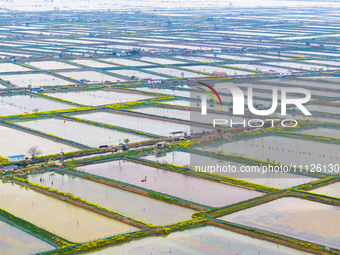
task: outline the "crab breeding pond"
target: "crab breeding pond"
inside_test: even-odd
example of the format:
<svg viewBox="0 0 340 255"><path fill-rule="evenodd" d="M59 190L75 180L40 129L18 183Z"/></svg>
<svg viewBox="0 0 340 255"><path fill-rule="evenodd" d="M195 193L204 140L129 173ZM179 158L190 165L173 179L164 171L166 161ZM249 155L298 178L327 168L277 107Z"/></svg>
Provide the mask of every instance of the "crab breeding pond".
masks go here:
<svg viewBox="0 0 340 255"><path fill-rule="evenodd" d="M129 139L131 143L147 140L151 138L144 136L110 129L102 127L98 127L93 125L78 122L70 120L56 119L39 119L41 120L36 120L21 122L17 122L16 124L36 130L47 133L82 144L91 147L97 147L101 145L117 145L125 139Z"/></svg>
<svg viewBox="0 0 340 255"><path fill-rule="evenodd" d="M34 254L50 250L57 248L56 247L32 235L27 232L20 229L10 224L0 220L0 245L1 249L0 253L3 254L24 255L29 254Z"/></svg>
<svg viewBox="0 0 340 255"><path fill-rule="evenodd" d="M283 164L291 165L292 164L297 166L298 168L301 164L303 168L312 164L338 164L340 156L339 151L340 148L338 144L333 144L299 139L297 138L292 138L276 136L267 136L263 137L255 138L228 143L203 146L198 148L198 149L216 152L222 152L227 154L242 155L247 157L270 161L274 160Z"/></svg>
<svg viewBox="0 0 340 255"><path fill-rule="evenodd" d="M246 165L238 163L220 159L197 154L187 152L179 151L170 151L172 152L167 152L149 155L142 157L145 159L157 162L172 164L182 166L189 166L193 169L210 174L210 172L203 166L207 165L212 166L235 166L237 170ZM264 173L249 173L229 172L217 171L213 173L243 180L271 187L280 188L282 189L298 185L316 180L316 178L301 175L290 173L274 173L268 172Z"/></svg>
<svg viewBox="0 0 340 255"><path fill-rule="evenodd" d="M137 228L121 222L114 220L52 197L45 195L24 187L20 185L3 181L0 184L1 193L0 198L1 209L8 211L16 216L32 223L50 232L73 242L84 242L89 241L138 230Z"/></svg>
<svg viewBox="0 0 340 255"><path fill-rule="evenodd" d="M170 132L182 131L186 131L190 134L190 130L194 130L195 132L199 132L203 130L207 130L207 128L197 127L193 127L193 125L186 124L182 124L166 121L151 119L143 117L124 115L114 113L102 112L96 112L94 113L85 114L79 115L73 115L75 117L83 119L102 123L121 127L131 129L156 135L168 137Z"/></svg>
<svg viewBox="0 0 340 255"><path fill-rule="evenodd" d="M204 255L208 254L223 255L235 255L239 254L246 255L252 255L256 254L267 255L307 255L308 253L264 240L258 239L220 228L212 226L203 226L205 227L194 228L170 234L165 237L148 237L141 240L132 241L126 244L110 247L97 251L89 252L84 254L108 255L115 254L143 255L158 254L170 254L187 255L191 254Z"/></svg>
<svg viewBox="0 0 340 255"><path fill-rule="evenodd" d="M238 187L207 180L180 173L165 170L124 160L118 160L97 164L81 166L77 169L83 170L88 173L116 180L147 189L153 190L159 192L204 205L218 207L238 202L263 195L263 193Z"/></svg>
<svg viewBox="0 0 340 255"><path fill-rule="evenodd" d="M130 102L147 99L152 98L152 96L137 94L122 93L111 91L95 90L97 91L90 91L68 92L63 92L47 93L47 95L65 100L73 102L80 104L94 106L113 104L119 103Z"/></svg>
<svg viewBox="0 0 340 255"><path fill-rule="evenodd" d="M282 198L270 202L247 209L221 217L220 219L231 222L265 230L276 233L331 247L338 248L340 247L340 234L339 230L340 224L338 220L340 216L340 208L336 206L315 202L297 198Z"/></svg>
<svg viewBox="0 0 340 255"><path fill-rule="evenodd" d="M175 223L181 221L190 219L192 214L196 211L158 200L157 200L141 195L116 188L79 177L66 172L56 171L50 171L42 173L33 173L28 175L28 181L41 184L64 192L73 194L88 201L122 214L133 218L139 220L156 225L163 225ZM43 182L40 182L40 178L43 178Z"/></svg>

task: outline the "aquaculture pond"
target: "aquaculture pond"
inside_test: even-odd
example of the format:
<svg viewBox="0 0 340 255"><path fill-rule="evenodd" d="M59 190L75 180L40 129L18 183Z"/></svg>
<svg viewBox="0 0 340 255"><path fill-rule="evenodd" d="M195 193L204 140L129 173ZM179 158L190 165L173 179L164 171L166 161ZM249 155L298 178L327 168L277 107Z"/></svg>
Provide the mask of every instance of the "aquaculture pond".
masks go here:
<svg viewBox="0 0 340 255"><path fill-rule="evenodd" d="M340 129L335 129L324 127L318 127L314 128L308 129L296 131L298 133L302 133L314 135L330 137L336 138L340 138Z"/></svg>
<svg viewBox="0 0 340 255"><path fill-rule="evenodd" d="M123 160L119 160L109 162L79 167L79 169L92 174L105 177L159 192L177 197L205 205L219 207L256 197L261 195L264 193L259 192L219 183L179 173L156 168L149 166Z"/></svg>
<svg viewBox="0 0 340 255"><path fill-rule="evenodd" d="M180 151L172 151L168 152L161 153L145 156L143 158L157 162L166 163L182 166L190 166L190 168L209 174L209 172L205 166L218 166L236 167L238 171L242 165L243 168L246 165L224 160L210 157L197 154ZM213 173L247 181L271 187L280 188L285 188L294 186L309 182L316 180L316 178L309 177L296 174L288 173L270 173L268 172L264 173L260 172L248 173L217 171Z"/></svg>
<svg viewBox="0 0 340 255"><path fill-rule="evenodd" d="M21 114L24 113L31 113L37 110L38 111L48 111L74 108L75 106L68 104L62 103L47 99L43 98L37 96L37 97L29 95L16 95L12 96L0 96L0 103L5 105L9 108L15 111L19 111Z"/></svg>
<svg viewBox="0 0 340 255"><path fill-rule="evenodd" d="M327 143L291 138L275 136L266 136L264 137L254 138L238 141L231 143L227 143L211 145L200 147L198 149L216 152L220 152L264 160L279 162L286 165L294 165L298 168L301 164L303 168L306 168L306 164L310 170L311 168L311 164L320 164L324 165L333 164L339 164L340 152L339 154L340 145Z"/></svg>
<svg viewBox="0 0 340 255"><path fill-rule="evenodd" d="M1 249L0 254L23 255L41 253L39 252L55 249L56 247L32 235L27 232L20 229L10 224L0 220L0 245Z"/></svg>
<svg viewBox="0 0 340 255"><path fill-rule="evenodd" d="M325 195L340 198L340 184L339 182L335 182L337 183L333 183L325 186L323 186L309 191L311 192L323 195Z"/></svg>
<svg viewBox="0 0 340 255"><path fill-rule="evenodd" d="M196 71L204 72L212 74L215 72L223 72L227 75L242 75L253 74L253 73L245 71L241 71L241 70L225 68L221 67L214 66L196 65L198 66L185 66L184 68Z"/></svg>
<svg viewBox="0 0 340 255"><path fill-rule="evenodd" d="M32 70L26 67L20 66L22 65L18 65L11 63L1 63L0 66L0 72L19 72L26 71L30 71Z"/></svg>
<svg viewBox="0 0 340 255"><path fill-rule="evenodd" d="M159 58L147 57L143 57L139 60L148 61L146 62L151 62L159 64L184 64L184 62L172 60L170 59Z"/></svg>
<svg viewBox="0 0 340 255"><path fill-rule="evenodd" d="M231 222L265 230L268 231L315 243L336 248L340 248L340 234L339 230L340 224L339 220L340 215L340 211L339 207L297 198L282 198L264 204L221 217L220 219Z"/></svg>
<svg viewBox="0 0 340 255"><path fill-rule="evenodd" d="M98 72L94 71L73 71L69 72L59 72L58 74L66 77L74 79L80 81L96 83L101 83L107 81L111 82L124 81L124 79L117 77L112 76Z"/></svg>
<svg viewBox="0 0 340 255"><path fill-rule="evenodd" d="M78 148L74 147L45 138L15 129L10 128L2 126L0 126L0 144L4 144L7 146L0 146L0 155L5 157L22 154L29 156L28 149L33 146L37 146L42 153L41 155L45 155L59 153L62 151L67 152L79 150Z"/></svg>
<svg viewBox="0 0 340 255"><path fill-rule="evenodd" d="M97 90L97 91L63 92L51 93L47 93L47 95L65 100L74 102L80 104L95 106L112 104L137 101L145 99L152 98L152 96L137 94L122 93L110 91Z"/></svg>
<svg viewBox="0 0 340 255"><path fill-rule="evenodd" d="M162 74L168 75L179 78L184 77L205 77L206 75L201 74L193 72L180 70L181 69L170 68L164 67L161 67L157 68L145 68L144 70L150 71ZM182 75L183 72L183 77Z"/></svg>
<svg viewBox="0 0 340 255"><path fill-rule="evenodd" d="M109 62L121 65L128 66L148 66L153 64L129 59L121 58L108 58L104 59L100 59L103 61Z"/></svg>
<svg viewBox="0 0 340 255"><path fill-rule="evenodd" d="M81 68L70 64L59 61L35 61L26 63L32 66L45 70L50 70L67 69L76 69Z"/></svg>
<svg viewBox="0 0 340 255"><path fill-rule="evenodd" d="M141 108L132 110L134 111L142 113L154 115L164 117L172 118L176 118L189 121L193 121L197 122L213 124L214 119L233 119L233 121L243 121L244 118L231 116L232 115L214 114L210 113L206 115L202 115L200 111L180 110L176 109L152 107L147 107L145 108Z"/></svg>
<svg viewBox="0 0 340 255"><path fill-rule="evenodd" d="M0 185L1 192L0 197L1 208L16 216L32 223L50 232L73 242L85 242L119 234L139 230L129 225L106 217L57 199L37 192L19 185L2 181Z"/></svg>
<svg viewBox="0 0 340 255"><path fill-rule="evenodd" d="M177 96L186 97L190 97L190 91L188 90L178 90L174 89L160 88L144 87L141 87L137 88L133 88L137 90L151 92L165 94Z"/></svg>
<svg viewBox="0 0 340 255"><path fill-rule="evenodd" d="M3 80L8 81L13 84L19 87L26 87L30 85L34 87L41 86L49 86L62 85L66 85L73 84L73 82L58 78L54 76L40 73L36 73L32 74L24 74L0 75L0 78Z"/></svg>
<svg viewBox="0 0 340 255"><path fill-rule="evenodd" d="M194 130L195 132L199 132L206 129L198 127L194 127L191 125L181 124L159 120L149 119L150 118L122 115L113 113L101 112L97 112L93 113L80 115L75 115L74 117L80 118L88 120L126 128L132 129L143 132L154 134L156 135L168 137L170 132L181 131L186 131L190 134L190 130Z"/></svg>
<svg viewBox="0 0 340 255"><path fill-rule="evenodd" d="M117 145L125 139L129 139L131 143L138 142L150 139L149 137L134 134L110 129L96 126L88 124L69 120L57 119L39 119L41 120L36 120L24 122L18 122L19 125L50 134L86 145L92 147L97 147L101 145Z"/></svg>
<svg viewBox="0 0 340 255"><path fill-rule="evenodd" d="M0 116L6 116L13 115L22 114L23 112L17 109L13 109L11 106L4 103L0 103Z"/></svg>
<svg viewBox="0 0 340 255"><path fill-rule="evenodd" d="M88 201L130 217L146 222L157 225L163 225L170 224L189 219L195 211L190 209L185 208L157 200L134 193L126 191L106 185L95 182L63 172L50 171L43 173L29 174L27 179L31 182L42 184L67 193L71 193ZM40 182L40 178L44 178L42 182Z"/></svg>
<svg viewBox="0 0 340 255"><path fill-rule="evenodd" d="M194 254L201 255L211 254L220 255L237 255L235 254L250 255L258 254L265 255L307 255L308 253L264 240L258 239L227 230L212 226L204 226L170 234L165 237L149 237L127 243L123 245L119 245L99 250L86 253L84 254L91 254L104 255L119 254L136 255L165 254L188 255Z"/></svg>
<svg viewBox="0 0 340 255"><path fill-rule="evenodd" d="M125 76L132 78L132 76L139 79L167 79L167 78L157 75L148 73L146 72L141 72L136 70L120 69L118 70L107 70L108 72L112 72L112 73Z"/></svg>
<svg viewBox="0 0 340 255"><path fill-rule="evenodd" d="M97 68L108 68L117 67L117 65L109 64L98 61L85 59L81 59L77 60L70 61L72 62L86 66Z"/></svg>

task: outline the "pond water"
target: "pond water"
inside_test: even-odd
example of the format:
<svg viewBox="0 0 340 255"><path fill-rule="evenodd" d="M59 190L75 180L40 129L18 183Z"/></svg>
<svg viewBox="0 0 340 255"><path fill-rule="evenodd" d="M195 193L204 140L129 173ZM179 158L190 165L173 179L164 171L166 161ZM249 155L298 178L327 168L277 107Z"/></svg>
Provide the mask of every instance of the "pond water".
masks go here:
<svg viewBox="0 0 340 255"><path fill-rule="evenodd" d="M30 85L34 87L39 86L45 86L64 85L68 85L73 83L59 78L57 78L57 77L45 74L37 73L33 74L4 75L0 75L0 78L11 83L20 87L26 87Z"/></svg>
<svg viewBox="0 0 340 255"><path fill-rule="evenodd" d="M43 153L39 156L58 153L62 151L67 152L79 150L79 148L74 147L64 144L60 143L28 133L14 129L2 126L0 126L0 143L7 146L0 146L0 155L5 157L22 154L29 156L28 149L34 146L38 146L38 149Z"/></svg>
<svg viewBox="0 0 340 255"><path fill-rule="evenodd" d="M130 70L124 69L126 70L119 69L121 70L108 70L106 71L111 72L115 74L126 76L132 78L130 77L134 76L140 79L169 79L158 75L152 74L146 72L142 72L135 70Z"/></svg>
<svg viewBox="0 0 340 255"><path fill-rule="evenodd" d="M293 62L289 62L284 61L280 62L269 62L264 64L270 65L281 66L291 68L306 70L319 70L321 69L326 70L330 69L330 70L334 69L338 69L338 67L334 67L330 66L329 67L320 65L312 64L299 63Z"/></svg>
<svg viewBox="0 0 340 255"><path fill-rule="evenodd" d="M229 59L236 60L247 61L260 60L257 58L249 57L237 56L233 55L217 54L216 58ZM215 57L215 55L213 54L207 54L204 56L211 57Z"/></svg>
<svg viewBox="0 0 340 255"><path fill-rule="evenodd" d="M159 64L183 64L184 62L172 60L170 59L159 58L147 57L142 57L140 60L151 62L153 62Z"/></svg>
<svg viewBox="0 0 340 255"><path fill-rule="evenodd" d="M244 118L238 117L239 116L234 116L218 114L214 114L210 113L206 115L202 115L200 111L196 111L182 110L166 108L146 107L147 108L134 109L133 111L149 114L153 115L169 117L170 118L176 118L185 120L212 124L214 119L226 119L228 120L232 118L234 122L235 121L243 121Z"/></svg>
<svg viewBox="0 0 340 255"><path fill-rule="evenodd" d="M173 151L171 152L161 153L145 156L142 158L158 162L166 163L183 166L189 166L195 170L197 165L201 168L198 169L204 169L201 167L207 165L214 166L235 166L237 170L242 166L246 166L243 164L219 159L187 152L177 151ZM214 174L218 174L239 179L271 187L280 188L285 188L290 187L317 180L316 178L308 177L300 175L288 173L270 173L268 172L263 174L261 173L239 173L227 172L219 171Z"/></svg>
<svg viewBox="0 0 340 255"><path fill-rule="evenodd" d="M18 65L11 63L1 63L0 66L0 72L18 72L27 71L31 71L31 69Z"/></svg>
<svg viewBox="0 0 340 255"><path fill-rule="evenodd" d="M71 101L80 104L88 105L93 106L105 105L119 103L130 102L152 98L152 96L136 94L122 93L110 91L97 90L99 91L90 91L68 92L46 93L46 94L53 97L60 98L64 100Z"/></svg>
<svg viewBox="0 0 340 255"><path fill-rule="evenodd" d="M311 112L313 111L324 112L336 114L340 114L340 107L327 106L319 105L306 105L305 108ZM299 110L299 109L295 107L291 109L294 109Z"/></svg>
<svg viewBox="0 0 340 255"><path fill-rule="evenodd" d="M73 71L69 72L59 72L58 74L66 77L75 79L80 81L84 79L94 83L101 83L107 81L111 82L124 81L124 79L112 76L98 72L94 71Z"/></svg>
<svg viewBox="0 0 340 255"><path fill-rule="evenodd" d="M168 171L128 161L119 160L98 164L82 166L78 169L84 170L89 173L101 176L131 184L144 188L149 189L166 194L205 205L217 207L223 206L256 197L262 195L263 193L232 186L190 176L175 172ZM147 177L147 181L143 182L140 181L146 177Z"/></svg>
<svg viewBox="0 0 340 255"><path fill-rule="evenodd" d="M231 222L261 229L272 232L315 243L336 248L340 248L340 234L339 229L340 225L339 221L340 213L339 207L306 200L297 198L282 198L264 204L228 215L221 217L220 219Z"/></svg>
<svg viewBox="0 0 340 255"><path fill-rule="evenodd" d="M317 135L329 137L340 138L340 129L334 129L323 127L318 127L310 129L309 129L297 131L297 133L302 133L314 135Z"/></svg>
<svg viewBox="0 0 340 255"><path fill-rule="evenodd" d="M309 80L295 79L291 79L280 78L282 79L277 79L263 80L261 81L267 82L271 82L287 84L291 85L302 86L310 87L315 88L323 88L336 89L340 89L340 84L334 84L325 82Z"/></svg>
<svg viewBox="0 0 340 255"><path fill-rule="evenodd" d="M168 254L189 255L193 254L200 255L212 254L219 255L237 255L235 254L250 255L258 254L265 255L307 255L308 253L274 243L259 239L254 238L227 230L212 226L204 226L170 234L165 237L148 237L121 245L114 246L99 250L86 253L84 254L92 254L103 255L120 254L133 255Z"/></svg>
<svg viewBox="0 0 340 255"><path fill-rule="evenodd" d="M33 61L26 64L45 70L50 70L67 69L76 69L81 68L70 64L59 61Z"/></svg>
<svg viewBox="0 0 340 255"><path fill-rule="evenodd" d="M213 66L198 65L196 66L185 66L184 68L192 70L206 72L212 74L215 72L225 72L227 76L228 75L242 75L253 74L250 72L240 70L224 68L223 67Z"/></svg>
<svg viewBox="0 0 340 255"><path fill-rule="evenodd" d="M167 75L173 76L179 78L181 78L183 72L183 77L205 77L206 75L201 74L188 71L180 70L181 69L169 68L165 68L161 67L159 68L147 68L143 70L145 70L154 72Z"/></svg>
<svg viewBox="0 0 340 255"><path fill-rule="evenodd" d="M94 121L111 125L132 129L139 131L158 135L168 137L170 132L183 131L187 131L189 134L191 129L195 132L199 132L203 130L207 130L207 128L195 127L191 125L181 124L159 120L150 119L142 117L137 117L112 113L102 112L97 112L93 113L80 115L76 115L73 117L81 118L87 120Z"/></svg>
<svg viewBox="0 0 340 255"><path fill-rule="evenodd" d="M337 183L333 183L322 187L320 187L309 191L311 192L323 195L325 195L340 198L340 184L339 182L335 182Z"/></svg>
<svg viewBox="0 0 340 255"><path fill-rule="evenodd" d="M0 116L6 116L13 115L22 114L23 112L17 109L14 109L10 106L4 103L0 103Z"/></svg>
<svg viewBox="0 0 340 255"><path fill-rule="evenodd" d="M42 120L37 120L25 122L19 122L16 124L36 130L54 135L63 138L70 140L92 147L98 147L101 145L117 145L127 138L129 139L131 143L149 140L150 138L139 135L109 129L95 126L89 124L81 123L74 121L59 119L40 119Z"/></svg>
<svg viewBox="0 0 340 255"><path fill-rule="evenodd" d="M284 72L288 72L289 70L290 69L283 68L273 67L261 65L249 64L228 64L228 66L236 67L239 68L243 68L251 70L258 70L264 72L269 72L269 70L273 70L276 73ZM238 72L240 71L236 70L238 74Z"/></svg>
<svg viewBox="0 0 340 255"><path fill-rule="evenodd" d="M217 59L202 57L185 56L175 56L175 58L187 60L202 62L220 62L223 60Z"/></svg>
<svg viewBox="0 0 340 255"><path fill-rule="evenodd" d="M83 65L96 68L104 68L117 67L117 65L109 64L93 60L84 59L80 59L78 60L74 60L70 62L74 62L74 63Z"/></svg>
<svg viewBox="0 0 340 255"><path fill-rule="evenodd" d="M286 165L296 165L297 167L300 165L304 166L314 164L320 164L324 165L333 164L338 164L340 156L339 151L339 145L298 139L274 136L266 136L264 137L256 138L234 142L200 147L198 149L216 152L223 152L227 154L242 155L246 157L255 158L267 161L267 159L276 161Z"/></svg>
<svg viewBox="0 0 340 255"><path fill-rule="evenodd" d="M51 100L39 97L37 97L29 95L16 95L14 96L0 96L0 103L6 106L6 108L10 108L12 111L19 112L15 114L32 113L34 109L35 111L37 108L39 112L44 111L48 111L74 108L75 106L63 103L58 102Z"/></svg>
<svg viewBox="0 0 340 255"><path fill-rule="evenodd" d="M159 93L165 94L178 96L185 97L190 97L190 91L186 90L187 91L183 90L170 89L162 88L157 88L145 87L141 87L139 88L134 88L134 89L142 91L146 91L150 92Z"/></svg>
<svg viewBox="0 0 340 255"><path fill-rule="evenodd" d="M100 60L104 61L121 65L130 66L148 66L153 64L129 59L119 58L105 58L107 59L102 59Z"/></svg>
<svg viewBox="0 0 340 255"><path fill-rule="evenodd" d="M160 225L172 224L184 220L191 219L191 215L196 211L178 206L157 200L156 200L137 194L88 180L69 174L61 172L50 171L42 174L29 174L27 179L31 182L42 184L67 193L71 193L88 201L99 205L122 214L151 224ZM44 181L40 183L40 177L43 177ZM53 185L50 183L53 179Z"/></svg>
<svg viewBox="0 0 340 255"><path fill-rule="evenodd" d="M39 252L55 249L55 247L48 243L13 226L0 220L0 240L1 254L23 255L41 253Z"/></svg>
<svg viewBox="0 0 340 255"><path fill-rule="evenodd" d="M46 230L51 232L70 241L77 242L85 242L119 234L138 230L137 228L103 216L57 199L50 197L16 184L0 182L0 187L1 191L0 198L1 208Z"/></svg>

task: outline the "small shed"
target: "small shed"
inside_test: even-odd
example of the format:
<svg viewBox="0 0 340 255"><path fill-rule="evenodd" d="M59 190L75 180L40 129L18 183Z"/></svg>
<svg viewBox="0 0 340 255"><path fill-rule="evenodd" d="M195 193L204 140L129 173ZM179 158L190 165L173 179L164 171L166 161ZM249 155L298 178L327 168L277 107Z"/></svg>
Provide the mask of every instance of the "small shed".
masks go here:
<svg viewBox="0 0 340 255"><path fill-rule="evenodd" d="M21 155L16 155L10 156L8 157L9 161L12 161L10 162L15 161L20 161L25 159L25 155L23 154L19 154Z"/></svg>
<svg viewBox="0 0 340 255"><path fill-rule="evenodd" d="M158 147L164 148L166 146L167 142L165 141L160 141L156 143L155 146Z"/></svg>
<svg viewBox="0 0 340 255"><path fill-rule="evenodd" d="M3 166L2 171L2 172L13 171L17 170L18 168L18 166L16 165L9 165L7 166Z"/></svg>
<svg viewBox="0 0 340 255"><path fill-rule="evenodd" d="M224 72L214 72L213 75L213 77L225 77L226 75L226 73Z"/></svg>

